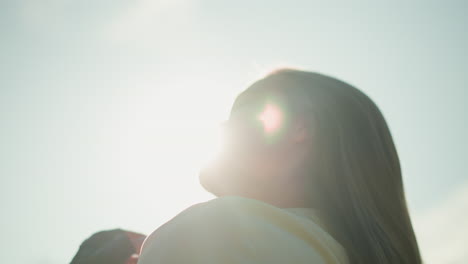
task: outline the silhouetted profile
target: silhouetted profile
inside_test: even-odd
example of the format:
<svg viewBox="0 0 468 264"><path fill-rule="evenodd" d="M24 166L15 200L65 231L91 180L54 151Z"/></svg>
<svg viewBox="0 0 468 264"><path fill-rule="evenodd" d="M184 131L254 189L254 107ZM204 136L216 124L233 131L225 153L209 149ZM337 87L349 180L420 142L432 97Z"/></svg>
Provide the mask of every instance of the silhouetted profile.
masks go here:
<svg viewBox="0 0 468 264"><path fill-rule="evenodd" d="M70 263L71 264L136 264L137 262L141 246L146 236L138 233L117 229L112 230L101 231L94 234L82 243L78 251Z"/></svg>
<svg viewBox="0 0 468 264"><path fill-rule="evenodd" d="M421 264L421 258L406 205L399 159L390 131L382 114L374 102L360 90L335 78L312 72L284 69L272 73L254 83L237 97L226 125L226 145L218 160L203 170L200 175L201 185L219 198L190 207L156 230L144 243L139 264L179 263L223 263L238 264L330 263Z"/></svg>

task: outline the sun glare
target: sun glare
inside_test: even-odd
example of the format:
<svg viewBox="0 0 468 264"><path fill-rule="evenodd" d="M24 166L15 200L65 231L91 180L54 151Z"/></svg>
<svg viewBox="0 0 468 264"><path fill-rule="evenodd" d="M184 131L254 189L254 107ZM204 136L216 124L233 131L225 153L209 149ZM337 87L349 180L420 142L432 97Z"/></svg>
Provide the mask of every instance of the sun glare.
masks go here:
<svg viewBox="0 0 468 264"><path fill-rule="evenodd" d="M263 123L263 128L265 133L272 133L278 130L280 127L282 123L282 115L281 111L278 106L277 106L273 104L267 104L264 109L259 116L259 120Z"/></svg>

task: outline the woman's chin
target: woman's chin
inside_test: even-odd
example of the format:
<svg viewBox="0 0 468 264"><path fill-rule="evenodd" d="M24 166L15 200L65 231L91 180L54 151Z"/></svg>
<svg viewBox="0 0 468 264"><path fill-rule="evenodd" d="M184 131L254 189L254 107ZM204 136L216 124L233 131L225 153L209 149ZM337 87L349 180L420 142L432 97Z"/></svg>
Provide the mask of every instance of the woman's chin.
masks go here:
<svg viewBox="0 0 468 264"><path fill-rule="evenodd" d="M226 170L226 168L217 167L217 168L213 167L209 167L201 170L199 174L199 181L202 187L207 191L218 197L230 195L236 195L236 188L237 184L233 180L232 174L228 173L233 170Z"/></svg>
<svg viewBox="0 0 468 264"><path fill-rule="evenodd" d="M222 192L220 192L219 184L217 179L216 179L218 175L215 174L218 174L214 172L212 168L205 168L200 171L199 176L199 181L201 186L207 191L218 197L222 195Z"/></svg>

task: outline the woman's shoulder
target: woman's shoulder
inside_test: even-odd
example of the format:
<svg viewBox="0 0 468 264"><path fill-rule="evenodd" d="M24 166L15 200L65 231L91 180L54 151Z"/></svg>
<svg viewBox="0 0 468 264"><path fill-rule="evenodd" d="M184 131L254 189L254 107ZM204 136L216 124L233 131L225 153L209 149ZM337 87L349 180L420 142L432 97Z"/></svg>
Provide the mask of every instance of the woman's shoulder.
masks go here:
<svg viewBox="0 0 468 264"><path fill-rule="evenodd" d="M156 238L160 240L168 236L172 238L179 237L182 239L191 239L198 236L209 237L213 238L220 237L230 237L234 236L240 239L246 237L251 240L253 234L263 237L267 237L278 230L291 236L307 236L321 239L328 234L324 229L312 209L295 210L283 209L258 200L236 196L224 196L201 203L196 204L184 210L154 231L145 242L145 245ZM310 214L302 213L304 211Z"/></svg>
<svg viewBox="0 0 468 264"><path fill-rule="evenodd" d="M222 197L194 205L186 209L164 224L154 231L145 241L143 245L139 263L205 263L224 262L224 260L233 260L242 257L247 257L253 253L245 242L246 234L242 227L245 226L245 218L248 214L245 211L249 202L256 202L239 197ZM240 263L249 263L242 260Z"/></svg>
<svg viewBox="0 0 468 264"><path fill-rule="evenodd" d="M149 236L148 241L154 237L158 237L161 233L174 232L180 233L186 230L203 230L207 228L212 232L218 231L216 229L225 232L243 223L243 220L252 216L250 213L258 211L259 208L268 208L270 206L259 201L247 198L236 196L224 196L190 206L190 207L184 210L156 230Z"/></svg>
<svg viewBox="0 0 468 264"><path fill-rule="evenodd" d="M235 196L226 196L191 206L183 211L151 234L144 244L142 252L142 260L158 258L162 257L179 258L183 257L172 255L179 250L183 249L185 255L197 258L209 256L214 259L237 259L242 256L240 263L249 263L248 260L257 260L253 263L265 263L258 260L272 260L286 262L295 261L284 257L290 254L296 254L309 261L313 259L317 263L346 263L340 261L330 262L320 261L329 258L337 259L333 256L334 246L327 242L326 233L313 219L289 210L285 210L257 200ZM169 252L173 252L169 257Z"/></svg>
<svg viewBox="0 0 468 264"><path fill-rule="evenodd" d="M287 211L261 201L253 199L237 196L224 196L201 203L192 206L183 211L166 224L171 225L185 225L196 226L200 228L206 225L212 230L216 228L220 228L224 230L237 227L239 228L246 224L251 225L255 225L256 222L269 219L269 218L284 214L287 214Z"/></svg>

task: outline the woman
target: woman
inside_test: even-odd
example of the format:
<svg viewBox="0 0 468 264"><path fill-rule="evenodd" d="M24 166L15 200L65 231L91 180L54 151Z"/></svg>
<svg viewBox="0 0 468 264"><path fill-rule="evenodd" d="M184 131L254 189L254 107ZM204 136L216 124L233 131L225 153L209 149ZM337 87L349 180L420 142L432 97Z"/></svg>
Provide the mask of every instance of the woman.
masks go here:
<svg viewBox="0 0 468 264"><path fill-rule="evenodd" d="M388 127L378 107L361 91L339 80L317 73L286 69L272 73L253 84L236 99L226 126L228 144L216 164L203 170L200 176L202 185L219 198L189 208L158 229L145 242L139 264L162 263L404 263L419 264L421 259L405 201L399 159Z"/></svg>

